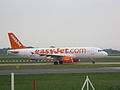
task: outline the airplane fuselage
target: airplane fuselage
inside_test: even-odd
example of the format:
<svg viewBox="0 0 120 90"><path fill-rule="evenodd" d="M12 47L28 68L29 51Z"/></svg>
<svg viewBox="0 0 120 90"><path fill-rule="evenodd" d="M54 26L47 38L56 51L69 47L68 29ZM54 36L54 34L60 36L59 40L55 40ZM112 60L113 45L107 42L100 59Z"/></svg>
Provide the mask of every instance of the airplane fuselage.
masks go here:
<svg viewBox="0 0 120 90"><path fill-rule="evenodd" d="M37 59L41 59L45 58L46 59L50 59L49 57L55 56L59 56L63 57L65 56L70 57L68 56L79 59L84 58L92 58L90 59L99 58L103 58L108 55L106 52L99 48L93 47L66 47L64 48L32 48L20 49L8 50L8 53L21 56L24 57Z"/></svg>

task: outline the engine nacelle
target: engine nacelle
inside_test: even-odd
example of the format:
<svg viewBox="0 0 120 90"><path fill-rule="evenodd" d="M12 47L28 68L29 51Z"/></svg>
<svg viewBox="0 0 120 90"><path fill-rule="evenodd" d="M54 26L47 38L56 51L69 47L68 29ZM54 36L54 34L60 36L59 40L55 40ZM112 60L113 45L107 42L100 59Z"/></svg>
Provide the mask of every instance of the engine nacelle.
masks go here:
<svg viewBox="0 0 120 90"><path fill-rule="evenodd" d="M79 59L73 59L74 62L79 62Z"/></svg>
<svg viewBox="0 0 120 90"><path fill-rule="evenodd" d="M73 58L71 57L62 57L62 61L65 63L72 63L73 62Z"/></svg>

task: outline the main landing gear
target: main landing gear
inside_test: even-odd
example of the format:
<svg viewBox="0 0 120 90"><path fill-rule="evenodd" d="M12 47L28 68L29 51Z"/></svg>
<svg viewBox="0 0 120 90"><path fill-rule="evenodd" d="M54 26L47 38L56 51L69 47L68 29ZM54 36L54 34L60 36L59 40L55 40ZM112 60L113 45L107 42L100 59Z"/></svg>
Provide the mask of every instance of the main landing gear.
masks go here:
<svg viewBox="0 0 120 90"><path fill-rule="evenodd" d="M54 65L58 65L58 62L56 61L55 60Z"/></svg>
<svg viewBox="0 0 120 90"><path fill-rule="evenodd" d="M59 64L63 64L63 61L59 61Z"/></svg>
<svg viewBox="0 0 120 90"><path fill-rule="evenodd" d="M63 61L58 61L60 62L56 61L55 60L54 65L63 64Z"/></svg>
<svg viewBox="0 0 120 90"><path fill-rule="evenodd" d="M92 61L92 64L95 64L95 61Z"/></svg>
<svg viewBox="0 0 120 90"><path fill-rule="evenodd" d="M95 63L94 59L90 58L90 59L92 62L92 64L96 64Z"/></svg>

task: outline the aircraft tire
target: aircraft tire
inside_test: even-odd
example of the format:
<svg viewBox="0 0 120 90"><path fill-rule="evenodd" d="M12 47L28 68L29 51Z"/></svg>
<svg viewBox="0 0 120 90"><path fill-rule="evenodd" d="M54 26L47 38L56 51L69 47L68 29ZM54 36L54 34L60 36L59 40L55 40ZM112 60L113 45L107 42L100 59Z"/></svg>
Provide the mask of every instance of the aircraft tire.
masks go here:
<svg viewBox="0 0 120 90"><path fill-rule="evenodd" d="M58 62L56 61L55 60L54 65L58 65Z"/></svg>
<svg viewBox="0 0 120 90"><path fill-rule="evenodd" d="M63 64L63 61L59 61L59 64Z"/></svg>
<svg viewBox="0 0 120 90"><path fill-rule="evenodd" d="M92 64L95 64L95 61L92 61Z"/></svg>

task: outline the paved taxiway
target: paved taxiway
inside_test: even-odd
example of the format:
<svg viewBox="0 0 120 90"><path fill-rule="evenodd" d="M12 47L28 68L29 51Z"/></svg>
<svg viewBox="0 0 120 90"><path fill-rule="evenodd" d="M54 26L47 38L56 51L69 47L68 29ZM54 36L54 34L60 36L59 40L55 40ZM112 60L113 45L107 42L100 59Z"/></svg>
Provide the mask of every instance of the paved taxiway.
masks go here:
<svg viewBox="0 0 120 90"><path fill-rule="evenodd" d="M44 65L53 65L53 63L20 63L16 64L0 64L0 66L15 66L19 65L22 66L31 66ZM97 65L104 64L102 65L106 65L109 64L107 65L112 64L117 64L115 65L120 64L120 62L97 62L95 64ZM67 63L69 64L73 65L71 64L82 65L89 65L93 63L90 62L82 62L78 63ZM67 64L66 63L66 65L67 65Z"/></svg>
<svg viewBox="0 0 120 90"><path fill-rule="evenodd" d="M107 68L83 68L71 69L73 68L69 69L39 69L25 70L0 70L0 75L8 75L13 72L16 74L41 74L56 73L77 73L92 72L120 72L120 67L111 67Z"/></svg>

